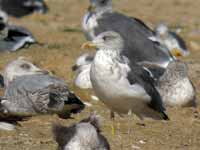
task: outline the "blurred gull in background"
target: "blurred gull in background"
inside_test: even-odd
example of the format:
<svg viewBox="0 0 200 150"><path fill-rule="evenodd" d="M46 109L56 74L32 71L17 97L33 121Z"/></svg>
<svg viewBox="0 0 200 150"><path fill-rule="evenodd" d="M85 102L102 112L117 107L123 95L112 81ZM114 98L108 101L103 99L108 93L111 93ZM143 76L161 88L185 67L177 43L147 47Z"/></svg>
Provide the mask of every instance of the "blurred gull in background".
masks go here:
<svg viewBox="0 0 200 150"><path fill-rule="evenodd" d="M1 9L7 13L9 15L16 17L22 17L28 15L29 15L35 12L40 13L46 13L48 10L48 8L45 2L43 1L45 0L0 0L0 5Z"/></svg>
<svg viewBox="0 0 200 150"><path fill-rule="evenodd" d="M31 32L29 31L25 28L20 26L10 25L9 26L8 20L8 16L2 11L0 11L0 52L4 52L6 51L13 52L17 50L28 46L32 44L36 43L36 41Z"/></svg>
<svg viewBox="0 0 200 150"><path fill-rule="evenodd" d="M92 115L88 118L84 119L78 123L68 127L63 126L59 125L55 125L53 126L53 130L54 138L58 144L59 150L110 150L110 148L109 144L107 140L101 133L100 128L100 124L99 117L95 115Z"/></svg>
<svg viewBox="0 0 200 150"><path fill-rule="evenodd" d="M59 117L64 118L69 118L71 113L77 113L81 111L84 107L84 105L78 97L74 93L70 91L68 87L63 80L57 78L49 75L47 71L41 69L29 62L21 58L13 61L8 64L5 69L4 74L5 87L6 87L5 91L4 96L0 102L1 116L5 115L7 117L18 116L22 118L32 116L39 114L54 114L52 113L58 114Z"/></svg>

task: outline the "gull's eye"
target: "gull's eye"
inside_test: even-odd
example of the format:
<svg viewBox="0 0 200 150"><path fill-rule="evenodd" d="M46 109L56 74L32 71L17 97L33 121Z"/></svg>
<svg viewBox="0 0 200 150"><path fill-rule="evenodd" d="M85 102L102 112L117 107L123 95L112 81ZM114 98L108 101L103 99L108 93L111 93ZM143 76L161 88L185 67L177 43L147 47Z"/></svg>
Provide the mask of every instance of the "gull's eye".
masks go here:
<svg viewBox="0 0 200 150"><path fill-rule="evenodd" d="M28 64L22 64L20 67L26 70L28 70L32 67Z"/></svg>
<svg viewBox="0 0 200 150"><path fill-rule="evenodd" d="M108 1L106 0L102 0L101 3L102 4L104 4Z"/></svg>
<svg viewBox="0 0 200 150"><path fill-rule="evenodd" d="M105 41L109 41L114 39L116 37L112 36L104 36L103 39Z"/></svg>

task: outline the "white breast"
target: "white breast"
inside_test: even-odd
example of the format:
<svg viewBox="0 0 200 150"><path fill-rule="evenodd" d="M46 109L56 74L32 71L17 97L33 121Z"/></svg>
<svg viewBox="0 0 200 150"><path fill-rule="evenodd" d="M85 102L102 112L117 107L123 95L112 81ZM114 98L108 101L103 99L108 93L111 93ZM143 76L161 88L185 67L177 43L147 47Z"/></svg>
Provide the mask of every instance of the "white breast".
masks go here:
<svg viewBox="0 0 200 150"><path fill-rule="evenodd" d="M116 60L111 58L110 56L105 54L105 53L98 51L95 57L94 62L91 69L91 79L93 87L94 90L98 97L109 107L120 113L128 113L129 110L139 105L148 101L151 99L140 85L136 84L131 86L126 77L127 75L127 69Z"/></svg>

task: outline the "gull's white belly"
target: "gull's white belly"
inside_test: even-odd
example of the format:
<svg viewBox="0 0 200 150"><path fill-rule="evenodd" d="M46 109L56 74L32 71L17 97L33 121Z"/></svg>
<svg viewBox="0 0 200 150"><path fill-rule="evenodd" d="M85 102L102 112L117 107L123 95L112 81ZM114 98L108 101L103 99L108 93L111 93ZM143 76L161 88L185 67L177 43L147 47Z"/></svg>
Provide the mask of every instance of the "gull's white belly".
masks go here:
<svg viewBox="0 0 200 150"><path fill-rule="evenodd" d="M146 102L150 102L150 98L141 86L137 84L133 85L130 85L127 80L126 81L124 77L118 78L115 73L109 71L105 73L105 69L101 71L100 70L96 71L96 69L92 67L91 72L91 79L93 87L93 88L99 98L111 109L121 114L129 113L128 112L129 110L133 110L131 111L136 114L140 114L140 113L147 108L144 107L147 107Z"/></svg>

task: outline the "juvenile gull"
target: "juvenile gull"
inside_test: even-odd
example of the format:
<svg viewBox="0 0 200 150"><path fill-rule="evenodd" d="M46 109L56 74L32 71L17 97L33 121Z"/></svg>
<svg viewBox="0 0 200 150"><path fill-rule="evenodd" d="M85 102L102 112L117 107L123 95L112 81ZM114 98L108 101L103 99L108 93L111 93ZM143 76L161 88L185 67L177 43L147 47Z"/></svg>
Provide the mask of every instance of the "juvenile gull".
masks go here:
<svg viewBox="0 0 200 150"><path fill-rule="evenodd" d="M168 118L165 112L165 108L163 106L161 97L154 85L154 81L147 70L129 61L119 54L123 48L124 41L118 33L110 31L99 34L92 42L84 44L82 48L92 47L96 47L97 51L93 62L91 68L90 76L94 91L100 99L102 101L113 111L119 114L126 114L129 112L136 114L140 118L149 117L155 119L163 119L167 120Z"/></svg>
<svg viewBox="0 0 200 150"><path fill-rule="evenodd" d="M100 130L100 126L99 119L97 116L93 115L83 120L78 123L68 127L60 126L62 125L54 125L53 128L54 138L58 144L59 150L110 150L110 147L108 142L105 137L101 134Z"/></svg>
<svg viewBox="0 0 200 150"><path fill-rule="evenodd" d="M127 57L128 57L130 61L135 62L141 62L145 61L149 62L154 63L163 67L166 67L170 61L174 59L169 52L166 47L164 47L157 42L154 42L148 38L155 36L155 33L140 20L135 18L129 17L119 13L113 12L112 7L112 0L90 0L90 6L88 11L84 17L82 25L83 30L88 40L92 40L98 35L106 31L114 31L120 34L124 40L124 47L121 53Z"/></svg>
<svg viewBox="0 0 200 150"><path fill-rule="evenodd" d="M183 62L179 61L174 61L169 64L164 73L159 79L157 82L158 83L157 88L161 95L165 106L191 106L196 107L197 105L196 96L196 92L194 87L188 76L188 69L187 65Z"/></svg>
<svg viewBox="0 0 200 150"><path fill-rule="evenodd" d="M72 70L76 73L75 82L74 80L75 85L81 89L91 89L92 87L92 85L90 79L90 71L92 60L93 62L94 55L87 53L82 54L84 55L79 56L77 60L76 59L76 63L72 68Z"/></svg>
<svg viewBox="0 0 200 150"><path fill-rule="evenodd" d="M7 51L12 52L17 50L28 46L32 44L36 43L36 41L31 32L26 29L26 28L18 26L13 25L9 25L8 22L8 18L6 14L2 11L0 11L0 52L2 52Z"/></svg>
<svg viewBox="0 0 200 150"><path fill-rule="evenodd" d="M33 13L35 12L40 13L46 13L48 10L48 8L45 2L43 1L45 0L0 0L0 6L2 9L4 11L9 15L19 18Z"/></svg>
<svg viewBox="0 0 200 150"><path fill-rule="evenodd" d="M66 118L70 116L70 113L78 113L84 108L84 104L80 100L74 93L70 91L68 87L63 80L56 77L50 76L47 71L42 70L31 63L25 60L20 58L20 59L15 60L8 64L5 69L4 74L5 85L6 87L5 92L0 104L1 112L6 116L18 116L22 117L31 116L39 114L54 114L52 113L58 114L62 118Z"/></svg>
<svg viewBox="0 0 200 150"><path fill-rule="evenodd" d="M171 53L176 53L176 56L185 56L189 55L190 52L189 51L187 48L185 41L177 34L175 32L169 31L169 27L168 29L167 25L163 24L159 24L155 29L155 34L156 32L154 39L154 41L156 41L164 45L169 49Z"/></svg>

